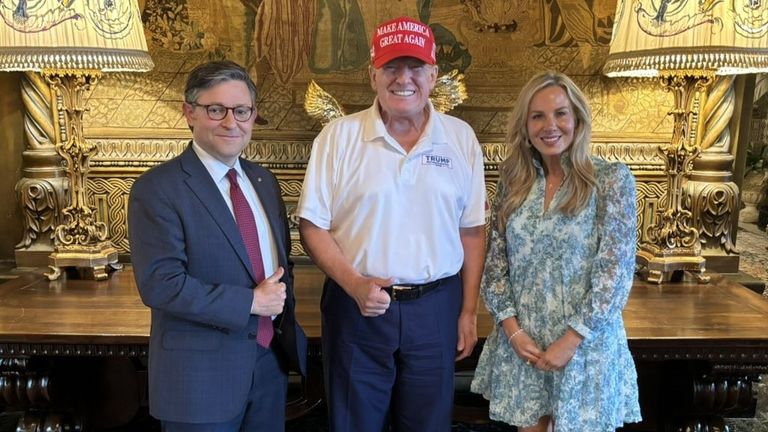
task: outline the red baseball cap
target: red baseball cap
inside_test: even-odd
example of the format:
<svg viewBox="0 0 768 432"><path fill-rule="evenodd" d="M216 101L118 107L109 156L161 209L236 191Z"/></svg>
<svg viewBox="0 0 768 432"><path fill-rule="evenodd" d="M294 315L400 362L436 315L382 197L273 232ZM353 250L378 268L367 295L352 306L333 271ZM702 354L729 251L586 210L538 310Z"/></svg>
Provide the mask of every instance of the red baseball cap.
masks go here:
<svg viewBox="0 0 768 432"><path fill-rule="evenodd" d="M434 36L429 26L409 17L400 17L378 25L373 34L370 53L373 66L378 69L388 62L399 57L413 57L432 65L436 64L436 46Z"/></svg>

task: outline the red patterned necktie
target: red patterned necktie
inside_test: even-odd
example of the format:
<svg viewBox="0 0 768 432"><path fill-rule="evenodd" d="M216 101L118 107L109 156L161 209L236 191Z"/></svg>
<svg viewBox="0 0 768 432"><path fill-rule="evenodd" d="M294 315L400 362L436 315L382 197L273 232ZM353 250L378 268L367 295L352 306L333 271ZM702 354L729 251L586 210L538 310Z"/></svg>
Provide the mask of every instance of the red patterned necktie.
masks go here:
<svg viewBox="0 0 768 432"><path fill-rule="evenodd" d="M234 211L236 221L247 251L248 255L256 280L257 284L262 282L265 278L262 256L259 244L259 238L254 216L252 210L247 201L237 181L237 171L233 168L228 171L227 176L230 183L230 195ZM257 343L263 347L268 348L272 339L274 331L272 324L271 316L259 316L258 327L256 339Z"/></svg>

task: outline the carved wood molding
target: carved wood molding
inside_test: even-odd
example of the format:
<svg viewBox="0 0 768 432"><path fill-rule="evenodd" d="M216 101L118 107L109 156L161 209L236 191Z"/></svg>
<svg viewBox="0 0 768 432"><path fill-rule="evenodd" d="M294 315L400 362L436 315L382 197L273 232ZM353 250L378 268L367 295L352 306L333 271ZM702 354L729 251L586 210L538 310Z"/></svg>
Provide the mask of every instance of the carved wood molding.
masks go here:
<svg viewBox="0 0 768 432"><path fill-rule="evenodd" d="M180 154L188 144L188 138L168 138L157 139L101 138L94 139L100 151L93 157L89 191L101 212L98 219L108 224L111 240L121 253L130 252L126 234L127 197L133 180L145 170ZM298 225L295 210L301 191L305 169L313 143L304 136L272 133L269 138L252 141L243 153L247 159L256 161L274 172L278 179L289 217L292 239L291 255L299 257L307 255L299 242ZM664 194L662 164L656 152L658 139L643 144L641 137L620 137L606 136L597 138L592 148L595 154L607 160L623 162L646 180L638 181L638 207L639 237L644 239L646 227L654 220L654 211ZM489 201L493 201L498 178L498 165L507 157L503 136L494 136L481 144L486 175L486 189Z"/></svg>
<svg viewBox="0 0 768 432"><path fill-rule="evenodd" d="M625 163L633 171L658 172L660 176L663 174L664 166L662 159L658 156L657 145L646 145L634 143L622 143L600 142L592 144L592 151L594 155L609 161L617 161Z"/></svg>
<svg viewBox="0 0 768 432"><path fill-rule="evenodd" d="M761 373L768 372L768 348L759 344L746 341L700 341L688 342L676 340L674 346L656 341L643 341L629 339L629 346L635 361L701 360L710 362L718 368L730 368L735 370L743 367L750 371L757 371Z"/></svg>
<svg viewBox="0 0 768 432"><path fill-rule="evenodd" d="M97 220L107 223L110 239L121 254L129 252L126 223L128 193L135 178L148 169L178 155L188 146L188 130L181 134L160 134L158 139L141 138L138 131L124 131L118 136L105 136L106 132L94 129L93 133L102 132L92 139L98 150L91 160L91 170L87 187L90 199L95 203L98 210ZM646 240L645 229L655 220L655 211L664 195L665 188L663 166L656 149L664 140L657 136L644 136L628 134L617 135L603 134L593 138L593 153L606 160L623 162L629 166L637 177L638 235L641 241ZM295 208L299 198L304 175L312 146L312 133L289 133L270 131L256 131L257 139L252 141L243 153L246 158L257 162L274 172L278 179L291 223L291 228L293 243L291 251L292 256L303 257L305 253L299 241ZM498 179L498 165L507 157L503 135L489 135L481 137L488 198L493 200ZM27 200L27 206L33 201Z"/></svg>
<svg viewBox="0 0 768 432"><path fill-rule="evenodd" d="M53 344L19 343L0 343L0 356L5 357L55 356L83 356L106 357L144 357L148 355L148 344L110 344L106 343L100 344L67 344L63 343Z"/></svg>

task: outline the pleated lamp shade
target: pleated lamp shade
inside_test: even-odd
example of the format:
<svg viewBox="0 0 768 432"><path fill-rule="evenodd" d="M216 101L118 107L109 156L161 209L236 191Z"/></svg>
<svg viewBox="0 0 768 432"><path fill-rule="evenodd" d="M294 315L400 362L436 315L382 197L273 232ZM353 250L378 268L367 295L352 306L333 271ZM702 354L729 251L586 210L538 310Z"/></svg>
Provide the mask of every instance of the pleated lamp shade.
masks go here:
<svg viewBox="0 0 768 432"><path fill-rule="evenodd" d="M762 0L618 0L610 50L603 72L610 77L630 76L650 77L671 71L712 71L717 75L730 75L768 71L768 1Z"/></svg>
<svg viewBox="0 0 768 432"><path fill-rule="evenodd" d="M13 71L39 71L45 69L68 70L97 70L106 72L123 71L146 71L152 69L154 65L148 53L137 0L5 0L0 2L0 70Z"/></svg>

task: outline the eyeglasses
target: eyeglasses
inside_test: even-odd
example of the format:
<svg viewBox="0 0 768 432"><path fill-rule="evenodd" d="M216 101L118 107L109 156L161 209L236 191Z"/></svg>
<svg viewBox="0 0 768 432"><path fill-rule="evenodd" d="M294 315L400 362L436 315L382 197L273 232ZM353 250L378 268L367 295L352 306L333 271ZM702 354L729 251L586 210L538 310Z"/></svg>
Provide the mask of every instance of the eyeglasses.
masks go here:
<svg viewBox="0 0 768 432"><path fill-rule="evenodd" d="M208 117L210 120L219 121L225 119L229 111L231 110L235 119L240 122L244 122L250 119L254 111L254 107L244 106L228 107L217 104L200 104L193 102L187 102L194 107L200 107L205 109Z"/></svg>

